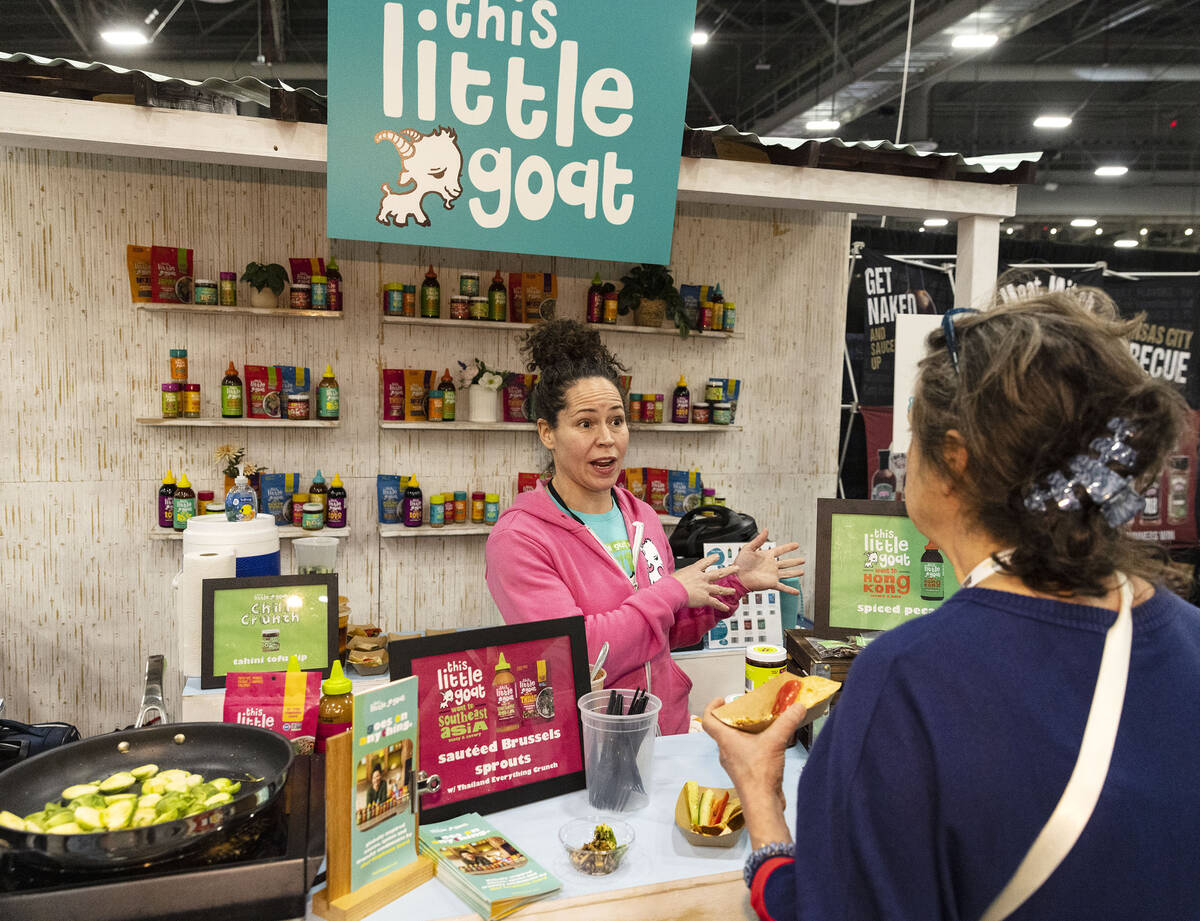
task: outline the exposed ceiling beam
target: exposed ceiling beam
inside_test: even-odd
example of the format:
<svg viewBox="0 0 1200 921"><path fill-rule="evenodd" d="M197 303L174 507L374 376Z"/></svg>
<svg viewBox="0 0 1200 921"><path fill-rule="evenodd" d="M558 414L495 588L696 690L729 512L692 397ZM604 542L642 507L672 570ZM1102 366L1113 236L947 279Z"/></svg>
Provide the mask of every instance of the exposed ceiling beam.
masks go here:
<svg viewBox="0 0 1200 921"><path fill-rule="evenodd" d="M1200 80L1200 65L1188 64L1160 64L1087 65L1001 64L979 64L968 68L958 67L921 83L978 82L1032 82L1089 83L1192 82Z"/></svg>
<svg viewBox="0 0 1200 921"><path fill-rule="evenodd" d="M67 14L61 4L60 0L48 0L50 5L73 37L86 57L90 60L95 57L81 31L74 21Z"/></svg>

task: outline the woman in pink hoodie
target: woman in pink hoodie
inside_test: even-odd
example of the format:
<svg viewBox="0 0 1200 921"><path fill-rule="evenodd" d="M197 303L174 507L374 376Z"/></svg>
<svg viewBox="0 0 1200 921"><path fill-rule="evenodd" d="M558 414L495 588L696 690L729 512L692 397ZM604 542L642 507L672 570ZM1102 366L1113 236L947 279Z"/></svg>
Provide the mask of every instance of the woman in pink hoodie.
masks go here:
<svg viewBox="0 0 1200 921"><path fill-rule="evenodd" d="M507 624L584 614L590 658L594 659L604 641L610 643L607 686L646 687L663 701L658 723L664 734L687 732L689 679L670 658L670 648L694 644L748 592L768 589L796 593L780 580L801 574L802 559L779 559L799 547L793 543L763 551L766 531L759 533L726 569L714 569L712 557L675 572L671 550L655 510L615 484L622 470L629 435L616 373L625 370L603 344L597 332L565 319L541 324L527 335L528 368L541 374L529 400L541 443L552 453L552 479L521 495L501 516L487 542L487 584Z"/></svg>

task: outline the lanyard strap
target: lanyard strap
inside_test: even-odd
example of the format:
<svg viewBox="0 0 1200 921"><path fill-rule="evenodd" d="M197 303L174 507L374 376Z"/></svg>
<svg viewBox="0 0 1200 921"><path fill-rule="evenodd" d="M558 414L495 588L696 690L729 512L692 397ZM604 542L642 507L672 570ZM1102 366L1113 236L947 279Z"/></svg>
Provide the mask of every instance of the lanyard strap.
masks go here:
<svg viewBox="0 0 1200 921"><path fill-rule="evenodd" d="M571 517L579 523L587 527L586 523L567 505L555 488L551 479L546 481L545 485L547 490L553 498L562 508ZM610 491L613 504L619 511L619 506L614 487Z"/></svg>
<svg viewBox="0 0 1200 921"><path fill-rule="evenodd" d="M1094 811L1108 772L1121 715L1128 675L1132 642L1132 583L1119 571L1116 575L1120 583L1120 606L1117 617L1107 633L1091 705L1074 769L1057 805L1010 880L984 913L980 921L1001 921L1009 916L1040 888L1072 849ZM1001 570L994 559L990 557L972 570L962 585L968 587Z"/></svg>

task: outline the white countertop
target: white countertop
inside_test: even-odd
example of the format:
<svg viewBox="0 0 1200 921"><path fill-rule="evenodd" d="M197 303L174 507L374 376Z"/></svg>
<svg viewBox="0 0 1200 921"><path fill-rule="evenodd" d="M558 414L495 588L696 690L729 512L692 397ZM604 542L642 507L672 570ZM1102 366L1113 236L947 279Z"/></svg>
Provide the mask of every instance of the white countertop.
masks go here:
<svg viewBox="0 0 1200 921"><path fill-rule="evenodd" d="M748 834L731 848L697 847L688 843L674 826L674 807L684 781L695 780L703 786L730 786L729 779L719 764L716 744L703 732L657 738L649 806L618 816L634 827L635 842L619 869L607 877L589 877L577 871L570 864L558 838L558 829L572 818L594 814L583 790L488 815L489 822L563 883L562 889L550 898L535 903L522 912L557 900L740 870L749 853ZM435 878L367 917L372 921L438 921L472 915L470 909ZM798 745L787 753L783 786L788 795L787 823L795 828L794 792L807 753ZM308 919L318 919L312 912L310 899Z"/></svg>

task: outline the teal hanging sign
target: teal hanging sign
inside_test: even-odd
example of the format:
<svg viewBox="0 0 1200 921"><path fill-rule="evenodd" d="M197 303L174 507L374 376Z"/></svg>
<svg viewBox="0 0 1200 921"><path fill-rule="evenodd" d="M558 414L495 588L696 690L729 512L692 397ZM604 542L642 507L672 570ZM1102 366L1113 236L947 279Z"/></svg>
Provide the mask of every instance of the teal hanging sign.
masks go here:
<svg viewBox="0 0 1200 921"><path fill-rule="evenodd" d="M446 0L340 0L330 6L327 230L329 237L618 261L669 262L696 0Z"/></svg>

